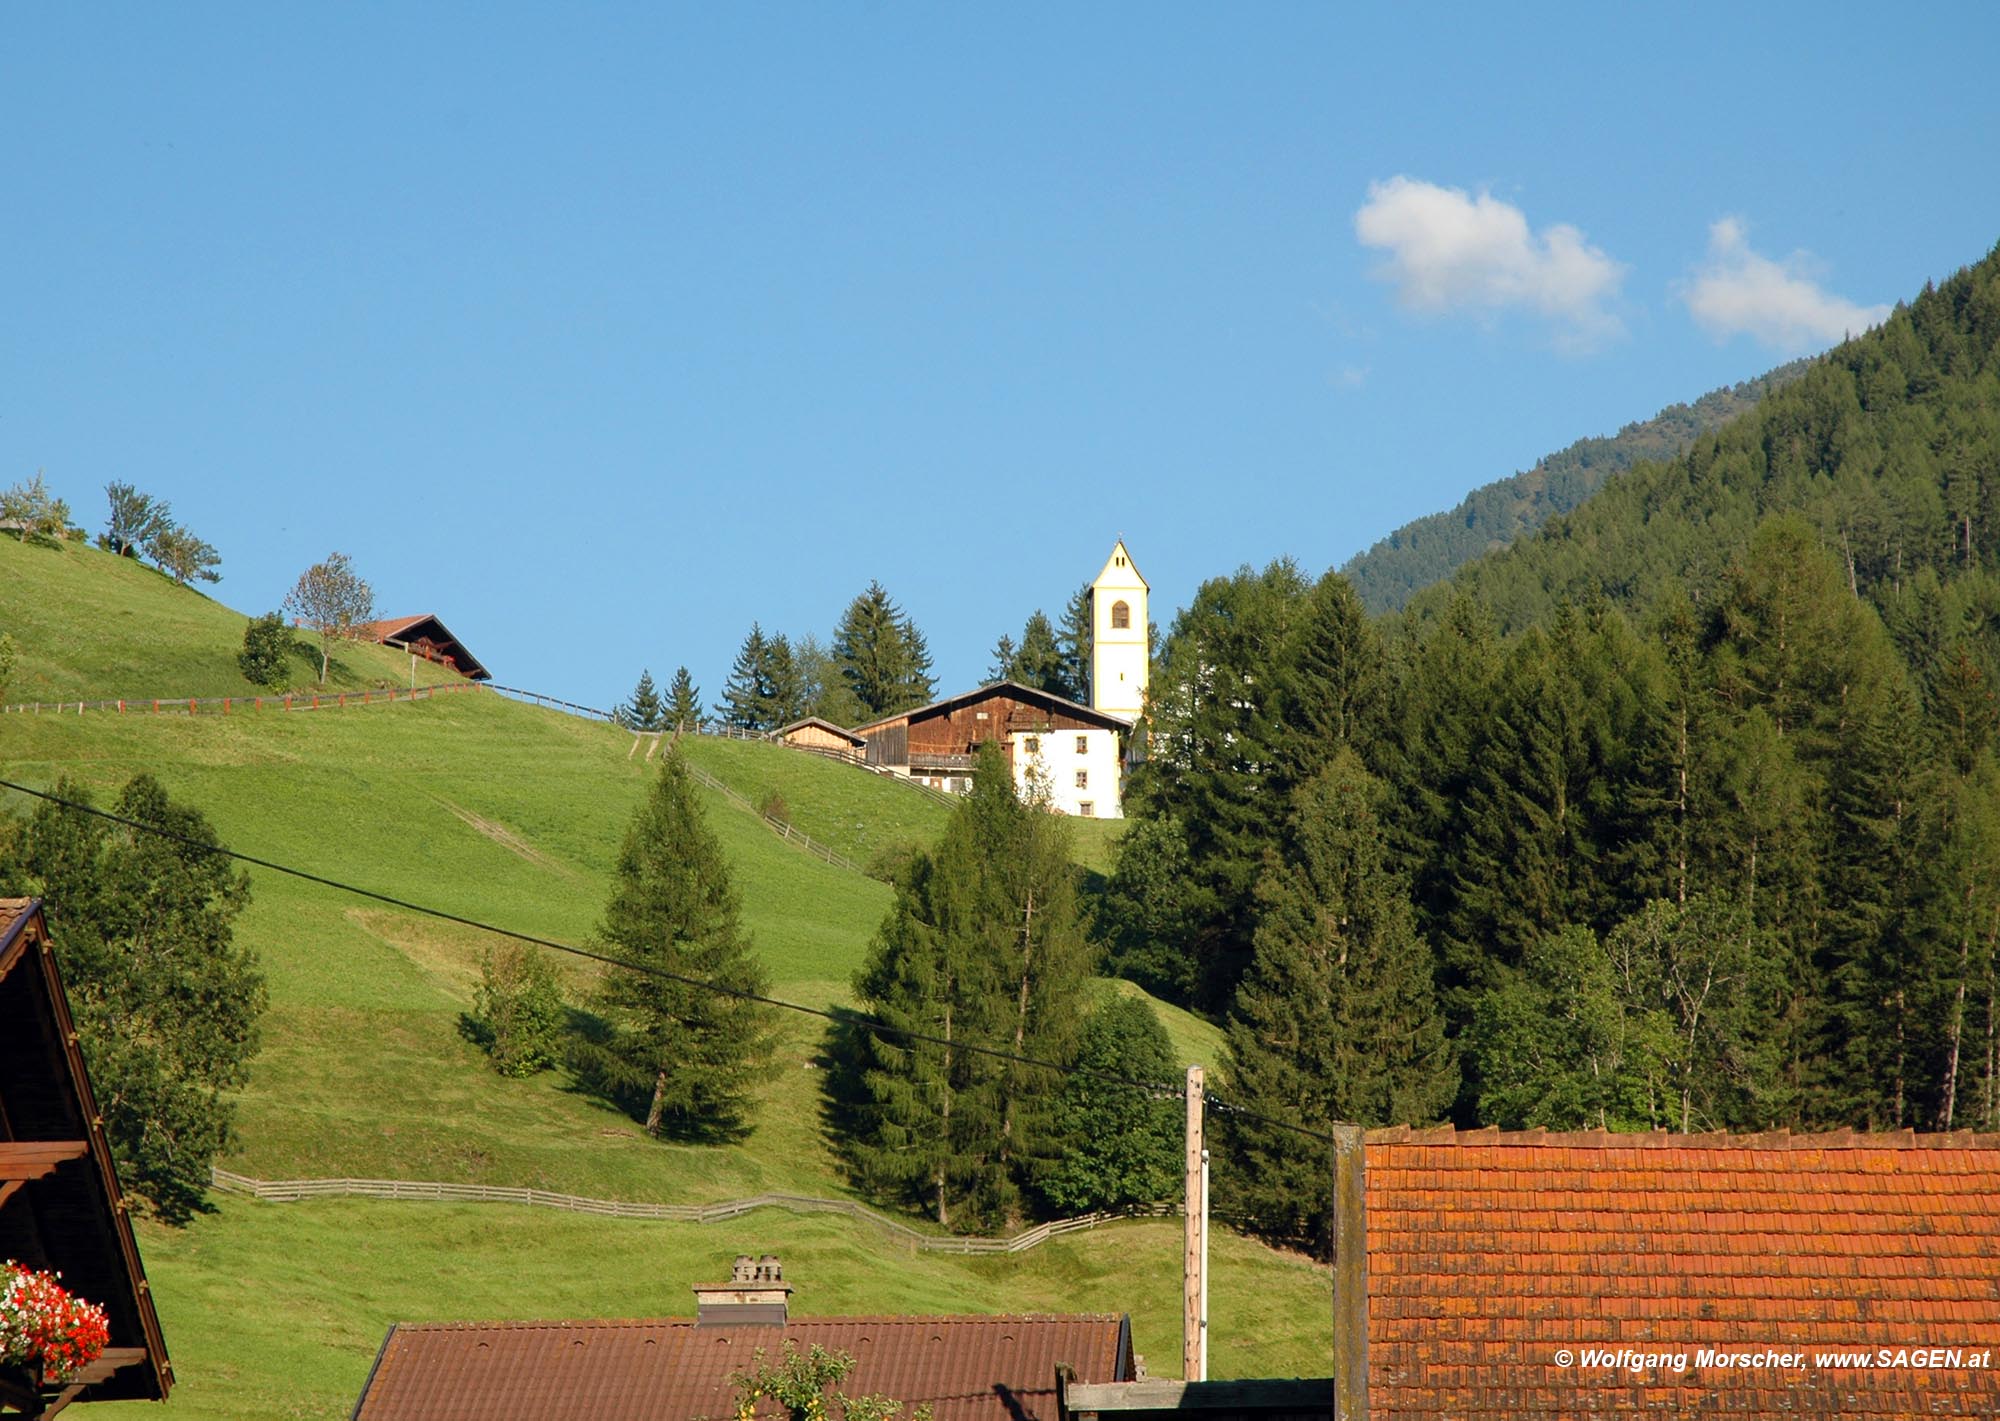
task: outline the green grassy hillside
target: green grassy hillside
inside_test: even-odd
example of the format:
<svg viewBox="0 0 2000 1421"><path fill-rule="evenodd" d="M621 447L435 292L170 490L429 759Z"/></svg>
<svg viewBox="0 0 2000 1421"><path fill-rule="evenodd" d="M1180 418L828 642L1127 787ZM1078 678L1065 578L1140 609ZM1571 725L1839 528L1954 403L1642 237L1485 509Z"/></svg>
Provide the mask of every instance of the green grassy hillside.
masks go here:
<svg viewBox="0 0 2000 1421"><path fill-rule="evenodd" d="M1161 1370L1173 1370L1179 1248L1170 1225L1136 1225L1010 1258L972 1261L911 1254L862 1222L767 1213L707 1228L585 1219L508 1207L342 1202L273 1206L232 1199L184 1231L147 1227L146 1254L184 1383L174 1406L180 1416L346 1415L385 1326L401 1317L640 1314L687 1311L686 1286L741 1250L816 1259L801 1305L817 1311L1101 1307L1133 1310ZM228 1167L257 1177L370 1176L524 1185L623 1199L696 1203L766 1191L848 1195L819 1123L821 1022L789 1016L746 1143L729 1149L663 1145L553 1072L524 1082L499 1079L458 1029L477 977L482 935L255 869L253 901L237 930L262 956L272 1003ZM232 847L439 908L564 941L586 942L604 899L618 842L653 770L618 729L478 693L302 714L265 710L219 716L17 715L0 718L0 758L8 777L44 786L67 774L106 798L140 768L204 811ZM0 546L0 625L14 629L28 663L56 666L66 696L111 694L131 683L226 694L243 619L127 563L72 546L59 552ZM891 898L885 885L810 857L720 792L703 791L743 897L746 923L781 997L817 1006L840 1003ZM755 804L780 797L794 825L860 862L892 844L930 841L949 809L908 787L777 746L703 739L687 742L692 760ZM1325 1286L1310 1270L1246 1242L1229 1242L1247 1326L1244 1367L1315 1371ZM1213 1064L1217 1033L1206 1023L1162 1007L1178 1053ZM107 605L123 606L131 624L119 654L78 649ZM1097 826L1078 857L1101 858L1115 829ZM589 969L565 965L580 995ZM352 648L350 671L380 649Z"/></svg>
<svg viewBox="0 0 2000 1421"><path fill-rule="evenodd" d="M45 548L0 535L0 632L11 634L23 652L10 684L0 688L0 703L11 704L82 699L253 696L263 691L243 677L237 664L247 618L194 589L181 587L152 567L75 542ZM409 656L386 647L345 642L337 647L326 686L336 691L375 687L408 687L413 673ZM317 642L308 636L292 665L292 685L305 688L318 680ZM420 661L415 668L418 684L456 682L456 674Z"/></svg>

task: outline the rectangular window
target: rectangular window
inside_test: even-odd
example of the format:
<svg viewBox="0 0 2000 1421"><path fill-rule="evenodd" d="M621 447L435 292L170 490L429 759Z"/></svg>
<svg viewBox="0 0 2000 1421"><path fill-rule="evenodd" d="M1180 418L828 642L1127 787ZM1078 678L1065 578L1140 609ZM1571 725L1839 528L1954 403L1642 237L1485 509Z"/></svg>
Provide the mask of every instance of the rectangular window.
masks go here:
<svg viewBox="0 0 2000 1421"><path fill-rule="evenodd" d="M1077 770L1075 773L1075 787L1081 789L1088 788L1088 770Z"/></svg>
<svg viewBox="0 0 2000 1421"><path fill-rule="evenodd" d="M1094 817L1094 803L1091 801L1083 801L1079 803L1079 813L1081 817Z"/></svg>
<svg viewBox="0 0 2000 1421"><path fill-rule="evenodd" d="M1083 755L1088 753L1089 746L1088 737L1080 734L1075 737L1076 754Z"/></svg>
<svg viewBox="0 0 2000 1421"><path fill-rule="evenodd" d="M1039 753L1039 738L1035 736L1029 736L1024 739L1024 749L1027 754L1033 755Z"/></svg>

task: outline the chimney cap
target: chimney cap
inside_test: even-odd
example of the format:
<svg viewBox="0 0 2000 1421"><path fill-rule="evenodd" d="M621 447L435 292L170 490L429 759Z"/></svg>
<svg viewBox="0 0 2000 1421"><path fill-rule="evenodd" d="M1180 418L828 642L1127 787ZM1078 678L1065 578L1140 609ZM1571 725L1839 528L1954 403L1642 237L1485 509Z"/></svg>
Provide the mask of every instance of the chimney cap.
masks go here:
<svg viewBox="0 0 2000 1421"><path fill-rule="evenodd" d="M728 1283L693 1286L697 1301L697 1325L784 1325L788 1316L788 1299L793 1287L783 1281L781 1264L776 1254L766 1254L754 1262L749 1254L741 1254L735 1258Z"/></svg>

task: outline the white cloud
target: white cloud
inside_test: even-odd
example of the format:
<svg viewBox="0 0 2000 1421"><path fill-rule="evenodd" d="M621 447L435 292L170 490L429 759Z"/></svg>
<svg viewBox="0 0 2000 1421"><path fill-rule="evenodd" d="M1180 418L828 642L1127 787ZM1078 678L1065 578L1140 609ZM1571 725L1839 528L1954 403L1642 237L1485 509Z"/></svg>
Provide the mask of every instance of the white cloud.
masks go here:
<svg viewBox="0 0 2000 1421"><path fill-rule="evenodd" d="M1720 342L1741 333L1779 349L1798 352L1824 347L1880 324L1891 312L1886 304L1864 307L1824 290L1809 274L1811 257L1798 251L1779 263L1754 252L1747 243L1743 222L1735 218L1725 218L1711 225L1708 259L1681 294L1695 320Z"/></svg>
<svg viewBox="0 0 2000 1421"><path fill-rule="evenodd" d="M1576 227L1557 223L1535 234L1521 209L1493 197L1400 176L1370 186L1368 199L1355 216L1355 231L1362 244L1386 250L1390 258L1376 274L1395 284L1400 301L1422 312L1527 310L1552 323L1562 344L1584 348L1622 331L1622 325L1606 306L1616 296L1626 268L1589 242Z"/></svg>
<svg viewBox="0 0 2000 1421"><path fill-rule="evenodd" d="M1365 384L1371 372L1370 366L1348 364L1338 368L1329 375L1329 381L1334 387L1342 389L1357 389Z"/></svg>

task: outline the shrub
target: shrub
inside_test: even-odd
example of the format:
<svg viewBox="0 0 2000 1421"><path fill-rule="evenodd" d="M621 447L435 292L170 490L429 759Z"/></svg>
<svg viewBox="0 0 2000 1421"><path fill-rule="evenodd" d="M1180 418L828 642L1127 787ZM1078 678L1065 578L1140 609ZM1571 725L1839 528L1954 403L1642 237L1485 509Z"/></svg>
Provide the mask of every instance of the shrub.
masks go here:
<svg viewBox="0 0 2000 1421"><path fill-rule="evenodd" d="M556 969L543 952L525 944L509 944L483 956L481 982L475 993L474 1018L478 1033L498 1074L513 1078L526 1077L556 1064L560 1057L567 1014Z"/></svg>
<svg viewBox="0 0 2000 1421"><path fill-rule="evenodd" d="M788 804L780 792L772 790L763 797L759 804L759 811L768 819L787 826L792 823Z"/></svg>
<svg viewBox="0 0 2000 1421"><path fill-rule="evenodd" d="M901 881L922 850L916 844L900 841L885 845L872 856L865 869L866 875L893 887Z"/></svg>
<svg viewBox="0 0 2000 1421"><path fill-rule="evenodd" d="M238 658L242 674L253 684L268 687L280 686L287 681L287 665L296 640L278 612L271 612L251 620L246 626L242 649Z"/></svg>
<svg viewBox="0 0 2000 1421"><path fill-rule="evenodd" d="M4 695L18 666L19 653L17 644L11 635L0 632L0 695Z"/></svg>

